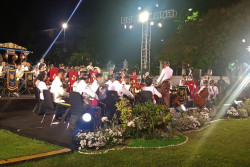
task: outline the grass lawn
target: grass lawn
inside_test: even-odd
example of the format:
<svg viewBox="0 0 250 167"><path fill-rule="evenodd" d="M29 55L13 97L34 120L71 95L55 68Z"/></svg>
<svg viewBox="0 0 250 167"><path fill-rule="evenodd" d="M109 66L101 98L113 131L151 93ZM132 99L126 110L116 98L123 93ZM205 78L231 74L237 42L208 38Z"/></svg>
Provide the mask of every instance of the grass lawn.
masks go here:
<svg viewBox="0 0 250 167"><path fill-rule="evenodd" d="M28 166L35 167L61 166L76 167L81 166L88 167L97 166L102 167L106 166L109 167L113 166L117 167L122 166L130 167L137 166L146 167L144 166L157 167L189 166L200 167L223 167L250 167L250 119L245 120L226 120L214 122L211 126L201 131L188 133L189 141L185 144L177 147L169 147L161 149L128 149L117 151L111 151L106 154L98 155L83 155L76 152L72 154L53 157L35 162L28 162L18 165L24 167Z"/></svg>
<svg viewBox="0 0 250 167"><path fill-rule="evenodd" d="M8 131L4 130L0 130L0 160L2 160L19 157L21 156L32 155L34 154L47 152L62 149L62 147L57 146L49 144L46 143L41 141L35 140L28 138L19 136Z"/></svg>
<svg viewBox="0 0 250 167"><path fill-rule="evenodd" d="M164 146L175 145L185 142L186 138L185 136L181 135L172 139L156 140L149 140L139 139L131 140L128 145L128 146L133 147L162 147Z"/></svg>

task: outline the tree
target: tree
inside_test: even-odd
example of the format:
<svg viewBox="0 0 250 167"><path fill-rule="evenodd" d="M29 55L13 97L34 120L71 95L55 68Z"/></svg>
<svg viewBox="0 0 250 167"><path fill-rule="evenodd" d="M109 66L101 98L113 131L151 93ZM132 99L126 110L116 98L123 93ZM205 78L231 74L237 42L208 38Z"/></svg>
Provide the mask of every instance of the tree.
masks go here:
<svg viewBox="0 0 250 167"><path fill-rule="evenodd" d="M250 34L248 30L250 25L249 19L250 11L249 9L250 5L250 1L244 0L237 5L232 6L228 8L219 8L210 10L206 15L197 19L197 14L195 17L191 17L184 23L176 34L175 34L165 43L161 53L158 56L159 59L164 60L168 60L172 63L180 67L184 63L189 64L195 68L200 68L204 70L211 68L219 74L225 72L228 62L241 58L246 52L245 47L250 44L243 44L241 41L243 37L250 39Z"/></svg>

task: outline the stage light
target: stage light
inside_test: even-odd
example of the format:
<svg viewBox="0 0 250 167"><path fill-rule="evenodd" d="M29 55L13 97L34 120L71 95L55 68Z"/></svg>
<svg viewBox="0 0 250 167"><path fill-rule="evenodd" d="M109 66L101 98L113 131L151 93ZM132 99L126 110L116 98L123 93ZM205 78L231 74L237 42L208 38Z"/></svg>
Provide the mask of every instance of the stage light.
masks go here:
<svg viewBox="0 0 250 167"><path fill-rule="evenodd" d="M181 109L185 112L186 111L186 107L183 105L181 105Z"/></svg>
<svg viewBox="0 0 250 167"><path fill-rule="evenodd" d="M248 46L247 49L248 52L250 52L250 46Z"/></svg>
<svg viewBox="0 0 250 167"><path fill-rule="evenodd" d="M67 29L68 26L67 23L63 23L62 26L63 29Z"/></svg>
<svg viewBox="0 0 250 167"><path fill-rule="evenodd" d="M158 25L158 28L162 28L163 24L162 26L162 23L158 23L157 27Z"/></svg>
<svg viewBox="0 0 250 167"><path fill-rule="evenodd" d="M133 25L130 25L129 28L130 30L133 29Z"/></svg>
<svg viewBox="0 0 250 167"><path fill-rule="evenodd" d="M188 11L190 12L194 9L191 8L189 8Z"/></svg>
<svg viewBox="0 0 250 167"><path fill-rule="evenodd" d="M152 22L151 20L150 25L153 26L154 24L153 20Z"/></svg>
<svg viewBox="0 0 250 167"><path fill-rule="evenodd" d="M159 5L160 4L156 3L156 7L159 7Z"/></svg>
<svg viewBox="0 0 250 167"><path fill-rule="evenodd" d="M127 29L127 25L124 25L124 29Z"/></svg>
<svg viewBox="0 0 250 167"><path fill-rule="evenodd" d="M92 118L90 114L89 113L85 113L85 115L84 113L82 117L83 121L88 122L90 122Z"/></svg>
<svg viewBox="0 0 250 167"><path fill-rule="evenodd" d="M139 5L138 10L141 10L141 7Z"/></svg>
<svg viewBox="0 0 250 167"><path fill-rule="evenodd" d="M139 14L139 21L143 23L148 21L149 17L149 13L146 11L145 11Z"/></svg>

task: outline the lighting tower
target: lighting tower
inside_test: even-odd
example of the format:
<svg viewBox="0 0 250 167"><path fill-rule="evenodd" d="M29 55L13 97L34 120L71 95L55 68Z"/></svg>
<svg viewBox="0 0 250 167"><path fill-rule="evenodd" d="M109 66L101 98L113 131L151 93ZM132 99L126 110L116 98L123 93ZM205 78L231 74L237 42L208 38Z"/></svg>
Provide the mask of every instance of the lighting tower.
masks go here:
<svg viewBox="0 0 250 167"><path fill-rule="evenodd" d="M132 16L122 17L121 20L121 24L125 27L128 25L133 25L139 23L143 24L142 25L142 31L141 50L141 74L145 73L146 71L150 71L150 61L151 37L151 26L153 26L155 20L155 22L158 22L162 25L161 21L164 20L174 18L178 17L177 16L177 11L176 11L173 9L169 10L163 11L158 12L150 13L146 11L141 12L140 14L136 16Z"/></svg>

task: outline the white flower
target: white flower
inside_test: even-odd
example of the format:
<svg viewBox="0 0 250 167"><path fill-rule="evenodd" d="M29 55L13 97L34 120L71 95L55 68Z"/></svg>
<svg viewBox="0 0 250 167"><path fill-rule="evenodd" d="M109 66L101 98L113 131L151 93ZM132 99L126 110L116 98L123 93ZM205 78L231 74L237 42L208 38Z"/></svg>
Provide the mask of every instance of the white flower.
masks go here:
<svg viewBox="0 0 250 167"><path fill-rule="evenodd" d="M108 117L102 117L101 120L103 122L108 122L108 120L109 122Z"/></svg>
<svg viewBox="0 0 250 167"><path fill-rule="evenodd" d="M128 122L127 126L130 127L135 127L135 123L133 121L129 121L131 122Z"/></svg>

